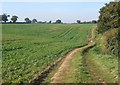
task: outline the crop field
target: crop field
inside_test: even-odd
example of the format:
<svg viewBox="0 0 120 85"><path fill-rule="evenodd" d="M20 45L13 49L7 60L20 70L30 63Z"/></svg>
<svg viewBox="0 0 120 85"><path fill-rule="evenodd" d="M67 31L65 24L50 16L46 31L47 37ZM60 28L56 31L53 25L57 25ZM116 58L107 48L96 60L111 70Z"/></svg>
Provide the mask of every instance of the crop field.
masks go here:
<svg viewBox="0 0 120 85"><path fill-rule="evenodd" d="M3 50L2 55L2 78L3 83L7 82L12 83L26 82L38 74L38 72L40 72L48 66L52 64L60 57L61 57L66 53L72 49L78 46L81 46L87 44L91 31L91 28L96 25L94 24L3 24L2 27L2 46Z"/></svg>

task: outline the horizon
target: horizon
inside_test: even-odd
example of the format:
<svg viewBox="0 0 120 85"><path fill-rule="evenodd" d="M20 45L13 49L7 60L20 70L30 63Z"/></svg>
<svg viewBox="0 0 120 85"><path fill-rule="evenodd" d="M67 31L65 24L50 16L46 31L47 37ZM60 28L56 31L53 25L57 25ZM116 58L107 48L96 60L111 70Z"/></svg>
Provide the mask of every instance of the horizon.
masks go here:
<svg viewBox="0 0 120 85"><path fill-rule="evenodd" d="M77 19L78 20L81 20L82 22L87 21L98 20L99 14L99 10L104 6L105 2L4 2L0 3L2 4L2 11L0 11L0 14L6 13L11 16L8 18L10 22L10 18L14 15L18 16L18 18L17 22L23 22L26 17L27 19L27 17L31 20L35 18L36 19L38 20L36 21L48 21L46 22L50 21L54 22L58 19L60 19L62 22L67 23L75 23Z"/></svg>

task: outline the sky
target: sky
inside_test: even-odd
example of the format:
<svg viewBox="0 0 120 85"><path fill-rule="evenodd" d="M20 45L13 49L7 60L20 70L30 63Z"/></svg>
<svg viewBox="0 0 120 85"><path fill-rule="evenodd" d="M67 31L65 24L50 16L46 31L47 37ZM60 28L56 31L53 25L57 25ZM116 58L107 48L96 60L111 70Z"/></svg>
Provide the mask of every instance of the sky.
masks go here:
<svg viewBox="0 0 120 85"><path fill-rule="evenodd" d="M58 1L52 0L34 0L24 0L24 2L21 0L20 1L18 0L17 1L13 0L2 0L0 4L1 4L2 7L0 7L0 14L6 13L11 16L16 15L19 17L18 20L19 21L25 21L23 20L27 17L31 19L31 20L35 18L36 19L39 21L50 21L54 22L58 19L61 19L63 22L68 23L72 23L76 22L76 20L86 21L97 20L99 15L99 12L100 8L104 6L104 4L109 2L110 0L103 1L103 0L96 1L94 0L89 0L89 3L87 0L82 1L74 0L74 3L73 0L56 0Z"/></svg>

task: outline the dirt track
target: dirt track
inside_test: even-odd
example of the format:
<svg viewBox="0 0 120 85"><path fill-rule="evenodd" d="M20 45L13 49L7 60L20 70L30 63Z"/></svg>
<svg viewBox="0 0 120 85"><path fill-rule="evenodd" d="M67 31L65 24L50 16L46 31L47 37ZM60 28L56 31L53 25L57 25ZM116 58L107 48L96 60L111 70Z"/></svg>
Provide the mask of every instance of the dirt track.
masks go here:
<svg viewBox="0 0 120 85"><path fill-rule="evenodd" d="M63 74L65 70L68 71L65 69L69 68L69 64L72 59L72 55L79 50L85 48L89 45L93 43L89 42L87 45L85 45L77 47L74 49L70 51L62 57L61 57L55 62L54 63L52 66L47 67L44 71L39 73L38 75L33 78L34 79L29 80L29 83L38 83L38 84L42 82L43 80L44 82L44 80L52 70L54 67L55 66L62 60L64 59L63 63L62 64L59 68L57 72L55 74L51 79L51 82L49 83L62 83L57 81L62 78L59 76ZM94 29L91 30L91 35L89 39L89 41L91 41L94 37ZM94 27L93 27L91 28L96 28Z"/></svg>
<svg viewBox="0 0 120 85"><path fill-rule="evenodd" d="M85 48L92 43L88 43L88 45L81 47L75 49L68 53L65 57L64 61L61 66L60 66L58 70L55 74L51 79L51 82L49 83L62 83L58 81L62 79L63 78L59 75L62 75L66 70L67 72L67 67L68 69L70 64L69 63L71 62L72 56L74 53L81 49ZM89 39L90 42L94 37L94 29L92 29L90 38ZM63 83L64 83L64 82L63 81Z"/></svg>
<svg viewBox="0 0 120 85"><path fill-rule="evenodd" d="M59 76L62 75L66 70L67 72L67 68L69 68L69 63L71 62L72 56L74 53L81 49L85 48L86 46L78 48L77 48L73 50L68 54L67 54L65 59L61 66L60 67L55 75L51 78L51 82L49 83L62 83L58 81L60 80L58 79L62 79L63 78Z"/></svg>

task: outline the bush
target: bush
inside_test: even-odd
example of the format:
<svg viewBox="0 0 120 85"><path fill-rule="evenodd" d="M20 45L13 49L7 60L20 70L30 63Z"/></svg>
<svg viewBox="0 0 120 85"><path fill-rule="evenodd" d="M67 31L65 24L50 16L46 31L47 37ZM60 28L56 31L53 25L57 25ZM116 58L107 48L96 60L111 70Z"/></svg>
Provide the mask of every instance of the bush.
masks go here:
<svg viewBox="0 0 120 85"><path fill-rule="evenodd" d="M120 28L115 28L117 29L112 29L105 32L104 32L103 36L101 40L103 47L102 45L102 50L104 53L108 53L112 54L116 56L118 56L119 53L120 55L118 48L119 50L119 44L118 44L120 40L119 36L120 36L118 33L118 29L120 29Z"/></svg>
<svg viewBox="0 0 120 85"><path fill-rule="evenodd" d="M120 0L119 2L110 2L109 4L105 4L107 5L103 7L100 9L100 14L98 22L98 30L97 28L98 32L98 33L102 33L110 29L117 28L119 28L120 26L119 21L120 23L120 12L119 14L120 10L120 6L119 8L120 4Z"/></svg>

